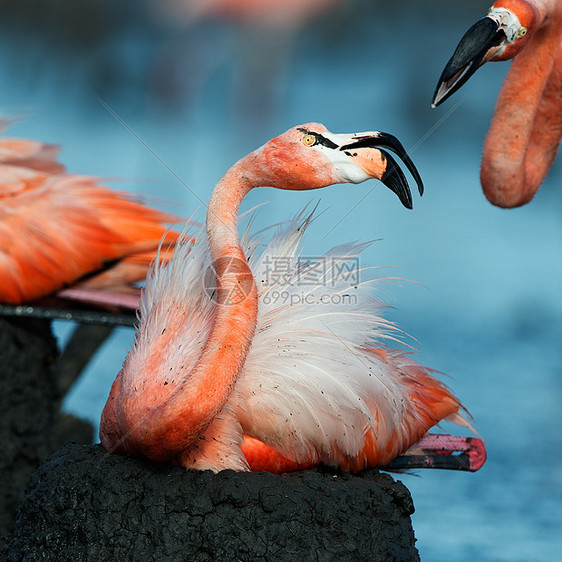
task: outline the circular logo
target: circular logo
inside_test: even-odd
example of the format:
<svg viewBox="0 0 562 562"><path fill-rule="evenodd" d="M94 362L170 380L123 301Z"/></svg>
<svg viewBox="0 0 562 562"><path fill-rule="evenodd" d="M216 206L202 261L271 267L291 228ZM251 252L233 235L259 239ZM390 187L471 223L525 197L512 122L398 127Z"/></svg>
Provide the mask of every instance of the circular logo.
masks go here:
<svg viewBox="0 0 562 562"><path fill-rule="evenodd" d="M248 265L245 261L235 257L226 256L215 261L207 268L203 276L203 280L204 290L210 298L219 304L227 306L235 305L245 300L252 290L254 283L253 277Z"/></svg>

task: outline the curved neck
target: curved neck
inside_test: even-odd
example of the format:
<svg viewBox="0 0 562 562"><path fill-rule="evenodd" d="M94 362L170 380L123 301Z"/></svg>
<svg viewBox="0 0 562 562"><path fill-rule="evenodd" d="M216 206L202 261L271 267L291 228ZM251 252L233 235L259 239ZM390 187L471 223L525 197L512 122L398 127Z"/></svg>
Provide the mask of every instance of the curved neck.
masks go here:
<svg viewBox="0 0 562 562"><path fill-rule="evenodd" d="M216 310L212 328L201 355L190 378L191 391L203 395L211 390L214 397L214 403L205 408L198 407L199 414L190 410L190 423L202 430L211 422L224 405L233 389L237 377L242 368L253 337L257 319L258 299L256 286L248 263L239 242L237 227L240 204L247 193L254 187L245 174L246 160L242 160L233 166L217 184L209 201L206 222L209 250L216 277Z"/></svg>
<svg viewBox="0 0 562 562"><path fill-rule="evenodd" d="M481 172L481 182L485 195L493 204L503 207L521 206L531 200L544 178L556 154L562 132L562 122L560 102L561 53L560 40L561 10L556 7L556 13L550 14L548 22L537 31L521 53L515 58L499 95L494 116L484 144Z"/></svg>
<svg viewBox="0 0 562 562"><path fill-rule="evenodd" d="M243 367L255 331L258 305L257 289L247 261L239 242L237 230L237 218L240 205L244 197L256 184L247 179L255 160L250 155L233 166L218 183L213 192L208 207L206 223L210 255L216 274L216 303L212 328L196 363L174 394L159 407L153 409L143 418L142 431L134 432L134 419L130 419L129 449L143 454L154 460L168 460L194 444L223 408L233 390L238 375Z"/></svg>
<svg viewBox="0 0 562 562"><path fill-rule="evenodd" d="M246 157L231 167L215 186L208 204L206 216L206 225L210 256L213 263L227 255L243 255L239 242L237 227L240 204L247 193L255 186L245 171L250 158Z"/></svg>

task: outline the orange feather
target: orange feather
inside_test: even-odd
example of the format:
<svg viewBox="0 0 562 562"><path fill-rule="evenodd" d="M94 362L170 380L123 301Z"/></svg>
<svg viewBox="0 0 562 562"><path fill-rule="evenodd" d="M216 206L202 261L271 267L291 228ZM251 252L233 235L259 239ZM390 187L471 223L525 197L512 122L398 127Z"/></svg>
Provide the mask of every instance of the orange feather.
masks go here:
<svg viewBox="0 0 562 562"><path fill-rule="evenodd" d="M56 162L58 147L30 140L12 139L0 139L0 295L0 303L17 304L45 296L70 285L121 292L129 291L133 283L143 280L149 265L156 255L160 241L167 231L167 224L177 223L179 219L174 215L148 207L127 193L114 191L100 184L97 178L62 173L65 167ZM164 246L174 245L178 233L168 232Z"/></svg>

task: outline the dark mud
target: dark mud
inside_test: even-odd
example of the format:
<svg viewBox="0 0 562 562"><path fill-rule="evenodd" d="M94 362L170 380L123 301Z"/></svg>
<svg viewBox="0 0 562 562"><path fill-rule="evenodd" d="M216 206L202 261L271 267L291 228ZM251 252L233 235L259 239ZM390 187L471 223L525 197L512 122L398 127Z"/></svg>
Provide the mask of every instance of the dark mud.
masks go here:
<svg viewBox="0 0 562 562"><path fill-rule="evenodd" d="M414 509L408 489L388 475L369 471L360 476L340 476L312 471L279 476L267 473L205 472L188 471L167 465L109 455L101 446L68 444L45 462L34 475L18 512L18 523L5 556L8 561L33 560L73 560L78 561L121 560L220 561L253 560L298 561L305 560L402 561L419 560L410 519Z"/></svg>
<svg viewBox="0 0 562 562"><path fill-rule="evenodd" d="M58 355L57 346L48 321L27 319L0 319L0 436L0 548L2 539L13 529L16 510L30 479L31 475L45 458L69 439L84 442L92 442L92 426L71 416L60 415L59 409L62 396L59 391L55 365Z"/></svg>
<svg viewBox="0 0 562 562"><path fill-rule="evenodd" d="M57 377L58 350L47 320L0 320L0 410L0 560L97 561L101 560L162 561L306 560L401 561L419 560L410 517L414 510L408 489L385 474L370 470L359 476L343 476L313 471L280 476L266 473L190 472L171 466L106 454L101 446L69 443L60 448L67 439L89 443L92 438L91 425L59 412L64 386Z"/></svg>

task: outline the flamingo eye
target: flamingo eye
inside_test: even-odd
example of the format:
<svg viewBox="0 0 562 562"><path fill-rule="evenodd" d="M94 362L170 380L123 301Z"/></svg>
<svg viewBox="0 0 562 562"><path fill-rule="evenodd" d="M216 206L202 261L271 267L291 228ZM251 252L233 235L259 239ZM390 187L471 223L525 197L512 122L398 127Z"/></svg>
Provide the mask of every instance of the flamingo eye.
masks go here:
<svg viewBox="0 0 562 562"><path fill-rule="evenodd" d="M310 134L308 134L303 137L303 143L304 145L309 147L314 145L317 143L317 139L314 135Z"/></svg>
<svg viewBox="0 0 562 562"><path fill-rule="evenodd" d="M523 28L520 28L517 34L517 37L520 38L526 35L527 33L527 28L521 27Z"/></svg>

